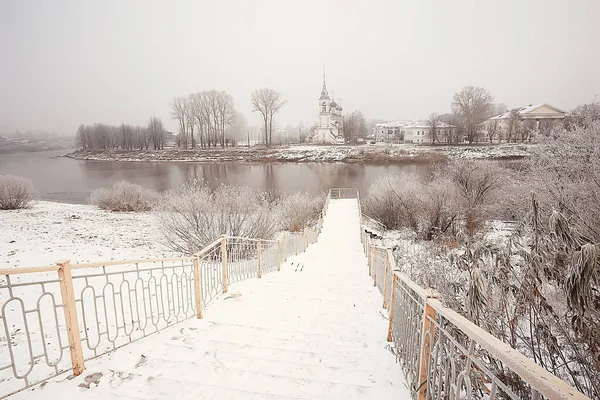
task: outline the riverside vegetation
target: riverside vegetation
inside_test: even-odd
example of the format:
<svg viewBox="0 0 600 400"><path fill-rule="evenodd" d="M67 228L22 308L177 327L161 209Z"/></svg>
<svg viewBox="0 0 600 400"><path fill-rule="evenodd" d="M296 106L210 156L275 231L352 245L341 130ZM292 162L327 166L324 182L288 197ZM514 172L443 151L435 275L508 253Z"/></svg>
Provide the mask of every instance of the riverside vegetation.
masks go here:
<svg viewBox="0 0 600 400"><path fill-rule="evenodd" d="M591 398L600 398L600 221L597 217L600 213L600 122L587 122L570 131L557 131L541 140L532 157L523 161L508 163L460 160L439 166L429 180L420 181L408 176L385 176L376 180L364 198L363 212L381 222L387 229L402 230L405 240L388 240L387 244L396 245L397 264L421 285L437 289L445 303L554 374L566 380ZM503 220L504 234L490 233L492 225L497 225ZM508 374L505 381L514 386L521 384L517 378Z"/></svg>

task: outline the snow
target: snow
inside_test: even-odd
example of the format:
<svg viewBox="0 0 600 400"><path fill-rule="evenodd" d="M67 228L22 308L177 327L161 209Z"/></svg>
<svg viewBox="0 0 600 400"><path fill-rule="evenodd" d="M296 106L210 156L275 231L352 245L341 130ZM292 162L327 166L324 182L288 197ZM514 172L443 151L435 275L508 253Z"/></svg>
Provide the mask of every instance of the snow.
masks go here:
<svg viewBox="0 0 600 400"><path fill-rule="evenodd" d="M72 378L64 374L51 379L44 385L13 395L10 399L154 399L158 398L249 399L411 399L410 394L386 339L388 322L382 307L381 295L368 276L368 269L360 240L358 210L356 200L331 200L318 242L309 246L305 253L288 258L281 271L230 285L229 292L211 303L202 320L191 319L86 363L86 369L81 376ZM138 215L123 225L143 226L146 216ZM82 208L77 210L82 217L91 218L97 213ZM105 244L91 240L92 246ZM35 208L51 206L39 203Z"/></svg>
<svg viewBox="0 0 600 400"><path fill-rule="evenodd" d="M5 268L50 265L61 259L71 259L71 263L93 262L101 260L119 260L141 258L153 258L179 256L160 244L162 240L155 217L150 213L116 213L100 210L93 206L37 201L29 209L0 212L0 269Z"/></svg>
<svg viewBox="0 0 600 400"><path fill-rule="evenodd" d="M264 149L238 147L222 149L214 149L178 150L174 149L154 151L150 150L142 151L78 151L68 156L77 159L105 161L142 162L297 162L319 162L328 163L337 162L358 163L384 163L407 162L426 160L433 155L441 159L454 158L499 159L528 157L534 144L521 143L517 144L475 145L439 145L433 146L414 144L398 144L378 143L374 145L351 146L347 145L304 145Z"/></svg>

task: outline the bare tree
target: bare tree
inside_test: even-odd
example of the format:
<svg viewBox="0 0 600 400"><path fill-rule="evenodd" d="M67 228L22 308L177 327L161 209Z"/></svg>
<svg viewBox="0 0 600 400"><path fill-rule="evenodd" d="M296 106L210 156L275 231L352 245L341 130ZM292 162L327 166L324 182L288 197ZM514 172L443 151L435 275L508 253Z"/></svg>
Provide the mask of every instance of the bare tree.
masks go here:
<svg viewBox="0 0 600 400"><path fill-rule="evenodd" d="M505 131L506 135L506 139L508 143L517 138L520 130L522 129L521 124L521 117L518 109L512 109L509 113L509 117L507 121L507 126Z"/></svg>
<svg viewBox="0 0 600 400"><path fill-rule="evenodd" d="M187 149L188 148L187 127L188 120L187 116L188 102L185 97L174 97L170 103L171 113L172 117L178 121L179 125L181 138L180 145Z"/></svg>
<svg viewBox="0 0 600 400"><path fill-rule="evenodd" d="M356 110L351 113L344 115L343 119L342 130L346 143L356 144L358 140L358 137L362 136L366 129L366 121L361 111Z"/></svg>
<svg viewBox="0 0 600 400"><path fill-rule="evenodd" d="M580 105L574 108L572 112L568 119L572 123L570 128L574 128L576 126L589 126L592 122L596 121L600 121L600 103L592 102L592 103Z"/></svg>
<svg viewBox="0 0 600 400"><path fill-rule="evenodd" d="M247 132L247 121L243 114L239 112L235 112L235 114L233 118L233 122L229 128L227 132L227 137L230 142L234 147L239 142L246 138Z"/></svg>
<svg viewBox="0 0 600 400"><path fill-rule="evenodd" d="M492 105L493 97L489 91L480 87L467 86L455 94L452 104L452 110L461 117L468 141L472 143L478 139L481 124L489 118L492 111Z"/></svg>
<svg viewBox="0 0 600 400"><path fill-rule="evenodd" d="M270 88L262 88L253 92L251 96L251 100L253 107L253 112L258 111L262 116L264 127L265 143L267 147L271 146L273 119L274 115L280 110L282 106L286 104L286 100L282 98L281 94Z"/></svg>
<svg viewBox="0 0 600 400"><path fill-rule="evenodd" d="M151 117L148 123L147 131L148 130L153 147L156 150L164 148L164 141L165 131L164 126L162 120L156 117Z"/></svg>
<svg viewBox="0 0 600 400"><path fill-rule="evenodd" d="M440 116L436 113L435 112L430 114L426 121L427 124L429 128L429 135L432 140L432 144L436 144L436 139L439 143L439 139L438 136L439 132L438 131L441 124Z"/></svg>
<svg viewBox="0 0 600 400"><path fill-rule="evenodd" d="M445 123L451 125L444 133L448 139L446 141L450 144L455 143L459 143L460 138L464 131L462 118L458 114L454 113L447 113L439 116L440 121Z"/></svg>

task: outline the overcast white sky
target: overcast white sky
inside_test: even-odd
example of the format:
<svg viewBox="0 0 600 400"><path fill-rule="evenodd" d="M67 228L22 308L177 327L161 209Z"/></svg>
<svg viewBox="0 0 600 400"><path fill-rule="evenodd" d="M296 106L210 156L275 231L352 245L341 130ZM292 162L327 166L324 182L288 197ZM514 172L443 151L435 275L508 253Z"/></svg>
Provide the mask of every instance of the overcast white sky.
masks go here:
<svg viewBox="0 0 600 400"><path fill-rule="evenodd" d="M250 92L263 86L281 91L289 102L278 118L279 126L316 123L317 103L322 83L322 66L326 64L328 89L343 100L345 111L360 109L367 118L392 119L418 119L432 112L447 113L454 93L466 85L482 86L490 90L497 101L512 107L545 102L568 110L581 103L589 103L600 90L600 0L523 0L484 1L480 0L306 1L178 1L76 0L70 1L0 0L0 130L44 129L73 134L80 123L145 124L152 114L163 118L168 129L176 130L176 123L170 117L168 102L174 96L214 88L232 93L237 108L253 123L258 123L257 115L251 115Z"/></svg>

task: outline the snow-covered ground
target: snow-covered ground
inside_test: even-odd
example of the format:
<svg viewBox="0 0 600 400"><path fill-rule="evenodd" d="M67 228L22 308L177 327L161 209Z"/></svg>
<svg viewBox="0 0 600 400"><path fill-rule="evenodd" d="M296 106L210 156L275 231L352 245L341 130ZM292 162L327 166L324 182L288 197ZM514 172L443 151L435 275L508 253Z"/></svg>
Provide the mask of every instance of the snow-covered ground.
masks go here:
<svg viewBox="0 0 600 400"><path fill-rule="evenodd" d="M381 295L368 276L368 269L360 241L358 212L356 200L331 200L318 242L301 255L288 258L281 271L267 274L261 279L252 279L231 285L228 293L209 305L202 320L192 319L86 363L86 369L81 376L71 379L64 374L50 380L45 384L12 396L11 399L156 399L160 398L249 399L411 399L410 394L402 377L401 366L397 364L386 340L388 321L381 307Z"/></svg>
<svg viewBox="0 0 600 400"><path fill-rule="evenodd" d="M116 213L100 210L93 206L37 201L29 209L0 212L0 268L6 268L50 265L61 259L70 259L74 263L141 258L153 258L178 256L163 245L159 227L155 217L150 213Z"/></svg>
<svg viewBox="0 0 600 400"><path fill-rule="evenodd" d="M137 150L125 151L119 150L97 151L78 151L69 155L71 158L90 160L131 162L135 161L170 162L326 162L371 163L426 162L442 161L449 158L494 159L508 159L529 157L532 144L510 144L492 145L430 146L411 144L392 144L378 143L374 145L346 146L306 145L285 147L265 148L250 148L244 147L185 150L173 149L141 151Z"/></svg>

